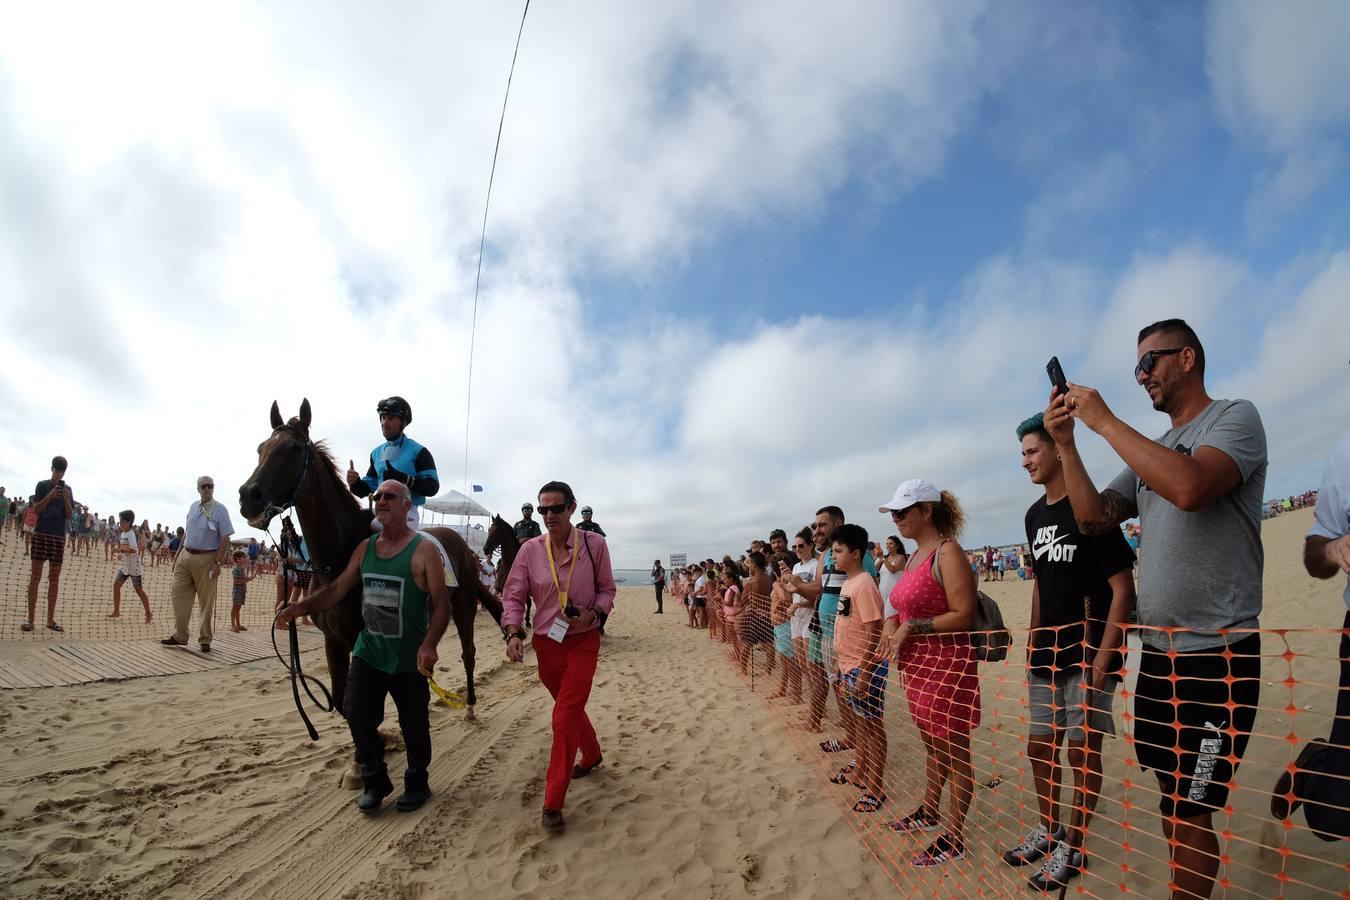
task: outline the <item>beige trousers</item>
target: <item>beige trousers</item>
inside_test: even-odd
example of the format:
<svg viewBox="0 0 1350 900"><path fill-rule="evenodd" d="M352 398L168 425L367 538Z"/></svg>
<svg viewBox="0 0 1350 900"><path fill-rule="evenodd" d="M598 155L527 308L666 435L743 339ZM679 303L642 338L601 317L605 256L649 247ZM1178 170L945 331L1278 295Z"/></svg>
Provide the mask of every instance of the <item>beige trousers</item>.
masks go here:
<svg viewBox="0 0 1350 900"><path fill-rule="evenodd" d="M193 554L184 550L178 554L173 571L171 597L175 621L174 640L184 644L188 643L188 631L193 605L194 593L200 609L199 642L210 645L213 635L212 619L219 578L210 576L210 569L217 557L216 553Z"/></svg>

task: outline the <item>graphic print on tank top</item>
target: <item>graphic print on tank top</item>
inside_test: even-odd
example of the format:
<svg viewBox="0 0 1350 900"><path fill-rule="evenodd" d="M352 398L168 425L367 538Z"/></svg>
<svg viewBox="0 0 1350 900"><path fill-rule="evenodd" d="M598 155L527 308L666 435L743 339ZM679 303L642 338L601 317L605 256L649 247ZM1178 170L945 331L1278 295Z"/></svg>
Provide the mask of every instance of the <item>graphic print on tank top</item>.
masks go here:
<svg viewBox="0 0 1350 900"><path fill-rule="evenodd" d="M405 579L399 576L373 573L363 573L363 601L362 610L365 627L373 634L395 639L403 637L403 587Z"/></svg>

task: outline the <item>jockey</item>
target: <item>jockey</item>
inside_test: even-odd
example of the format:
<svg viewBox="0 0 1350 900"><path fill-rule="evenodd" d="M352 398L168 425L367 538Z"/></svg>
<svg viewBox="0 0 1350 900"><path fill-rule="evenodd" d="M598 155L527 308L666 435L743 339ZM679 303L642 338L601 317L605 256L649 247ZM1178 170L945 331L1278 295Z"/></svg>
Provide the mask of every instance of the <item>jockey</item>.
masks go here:
<svg viewBox="0 0 1350 900"><path fill-rule="evenodd" d="M382 481L391 480L408 485L412 501L407 516L408 527L415 532L419 526L418 508L439 491L439 480L432 455L429 450L404 434L404 429L412 422L411 406L400 396L392 396L379 402L377 406L381 428L385 441L371 452L369 468L364 477L359 476L352 460L346 475L352 493L359 497L368 496Z"/></svg>

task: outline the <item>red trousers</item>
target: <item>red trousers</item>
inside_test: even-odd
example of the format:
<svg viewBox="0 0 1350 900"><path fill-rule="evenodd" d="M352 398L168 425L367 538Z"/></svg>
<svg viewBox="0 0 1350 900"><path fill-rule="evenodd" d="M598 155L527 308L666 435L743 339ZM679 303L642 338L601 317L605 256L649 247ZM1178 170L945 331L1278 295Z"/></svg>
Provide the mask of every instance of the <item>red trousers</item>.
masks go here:
<svg viewBox="0 0 1350 900"><path fill-rule="evenodd" d="M552 716L553 737L544 803L544 809L562 811L573 767L579 761L584 768L593 765L601 758L601 749L595 731L585 711L598 661L601 634L594 630L556 642L545 636L534 635L532 642L537 661L539 678L555 700Z"/></svg>

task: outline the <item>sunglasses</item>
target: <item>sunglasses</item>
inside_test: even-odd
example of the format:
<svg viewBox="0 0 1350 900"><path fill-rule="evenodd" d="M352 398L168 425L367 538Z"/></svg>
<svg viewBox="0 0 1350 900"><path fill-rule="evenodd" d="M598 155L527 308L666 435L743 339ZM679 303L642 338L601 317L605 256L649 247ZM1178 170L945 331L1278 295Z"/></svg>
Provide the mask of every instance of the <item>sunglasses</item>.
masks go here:
<svg viewBox="0 0 1350 900"><path fill-rule="evenodd" d="M393 501L403 499L402 495L396 492L383 492L377 491L370 495L373 502L377 503L383 500Z"/></svg>
<svg viewBox="0 0 1350 900"><path fill-rule="evenodd" d="M911 510L915 508L915 504L900 510L891 510L891 517L894 521L898 521L906 517Z"/></svg>
<svg viewBox="0 0 1350 900"><path fill-rule="evenodd" d="M566 510L568 504L543 505L539 505L536 509L541 515L560 514Z"/></svg>
<svg viewBox="0 0 1350 900"><path fill-rule="evenodd" d="M1134 369L1134 374L1136 379L1142 374L1151 374L1156 365L1158 358L1162 356L1176 354L1181 352L1187 348L1181 347L1182 348L1161 349L1148 351L1140 358L1138 363Z"/></svg>
<svg viewBox="0 0 1350 900"><path fill-rule="evenodd" d="M215 485L211 484L203 484L198 486L200 490L213 490Z"/></svg>
<svg viewBox="0 0 1350 900"><path fill-rule="evenodd" d="M807 548L807 544L802 542L798 542L793 545L793 549L797 549L798 550Z"/></svg>

